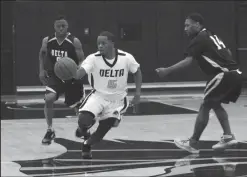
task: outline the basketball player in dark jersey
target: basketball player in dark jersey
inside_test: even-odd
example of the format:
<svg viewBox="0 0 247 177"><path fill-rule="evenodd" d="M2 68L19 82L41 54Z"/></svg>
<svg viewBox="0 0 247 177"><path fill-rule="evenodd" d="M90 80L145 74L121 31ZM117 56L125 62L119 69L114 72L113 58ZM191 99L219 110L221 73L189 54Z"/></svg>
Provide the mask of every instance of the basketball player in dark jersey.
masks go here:
<svg viewBox="0 0 247 177"><path fill-rule="evenodd" d="M204 93L204 99L199 111L196 121L192 137L187 140L175 140L174 142L178 147L193 153L198 153L199 151L196 145L199 140L201 135L208 123L210 110L213 109L223 129L224 133L219 143L211 147L215 150L223 150L238 143L231 131L227 113L220 103L228 104L230 102L236 102L241 93L242 83L242 76L237 63L232 59L232 55L230 51L218 36L205 28L203 24L203 18L199 13L195 13L188 16L185 21L185 31L191 39L189 44L185 53L185 59L170 67L166 68L159 68L155 70L161 78L176 70L179 70L191 64L193 59L196 61L203 72L209 76L207 84Z"/></svg>
<svg viewBox="0 0 247 177"><path fill-rule="evenodd" d="M54 66L57 60L58 60L62 57L68 57L74 60L78 66L84 59L84 54L81 43L79 39L71 35L68 31L68 22L64 16L59 16L54 23L55 34L44 38L42 42L42 46L40 50L39 56L40 66L40 74L39 74L41 82L46 86L45 103L44 111L47 122L48 128L47 132L42 140L42 144L50 144L55 137L55 133L52 127L53 110L53 106L54 102L58 99L61 94L65 93L65 104L71 107L76 109L80 102L83 98L84 94L84 90L83 85L81 80L77 80L63 81L56 77L54 70Z"/></svg>

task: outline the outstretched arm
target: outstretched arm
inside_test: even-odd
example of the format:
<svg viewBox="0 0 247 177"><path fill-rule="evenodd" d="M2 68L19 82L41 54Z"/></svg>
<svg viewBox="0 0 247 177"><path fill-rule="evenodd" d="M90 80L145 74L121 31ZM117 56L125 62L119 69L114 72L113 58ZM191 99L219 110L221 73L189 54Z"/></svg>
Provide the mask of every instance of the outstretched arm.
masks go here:
<svg viewBox="0 0 247 177"><path fill-rule="evenodd" d="M175 71L180 70L188 66L192 63L193 59L191 56L186 57L184 60L183 60L169 67L165 68L157 68L156 70L157 74L161 77L163 77Z"/></svg>

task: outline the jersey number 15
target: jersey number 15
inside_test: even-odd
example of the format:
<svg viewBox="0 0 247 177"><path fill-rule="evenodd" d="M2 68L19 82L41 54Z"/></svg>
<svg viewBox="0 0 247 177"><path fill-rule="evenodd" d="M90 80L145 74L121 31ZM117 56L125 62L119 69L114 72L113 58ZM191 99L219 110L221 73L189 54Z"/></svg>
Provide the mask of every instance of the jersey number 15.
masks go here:
<svg viewBox="0 0 247 177"><path fill-rule="evenodd" d="M219 50L220 50L227 47L225 45L217 36L218 35L213 35L209 37L211 38L211 39L217 47L218 49Z"/></svg>

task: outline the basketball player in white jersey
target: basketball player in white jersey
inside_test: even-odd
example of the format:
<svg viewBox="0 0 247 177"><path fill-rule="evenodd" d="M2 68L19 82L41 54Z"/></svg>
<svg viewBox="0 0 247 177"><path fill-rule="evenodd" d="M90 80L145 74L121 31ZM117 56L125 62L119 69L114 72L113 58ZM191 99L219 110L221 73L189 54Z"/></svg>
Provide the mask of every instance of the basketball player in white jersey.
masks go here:
<svg viewBox="0 0 247 177"><path fill-rule="evenodd" d="M94 133L85 140L82 146L82 154L83 158L92 158L91 146L103 139L103 138L110 129L117 126L121 120L123 113L128 109L127 90L127 85L128 73L132 73L134 76L136 87L136 92L132 102L133 105L138 104L140 100L142 77L140 66L132 55L114 47L114 35L109 32L105 31L100 33L97 39L98 52L89 55L81 65L77 72L77 79L81 78L87 74L88 74L90 83L93 88L92 92L84 100L79 109L79 118L78 123L79 127L76 131L76 137L84 137L88 136L89 129L94 125L96 117L99 123L99 125Z"/></svg>

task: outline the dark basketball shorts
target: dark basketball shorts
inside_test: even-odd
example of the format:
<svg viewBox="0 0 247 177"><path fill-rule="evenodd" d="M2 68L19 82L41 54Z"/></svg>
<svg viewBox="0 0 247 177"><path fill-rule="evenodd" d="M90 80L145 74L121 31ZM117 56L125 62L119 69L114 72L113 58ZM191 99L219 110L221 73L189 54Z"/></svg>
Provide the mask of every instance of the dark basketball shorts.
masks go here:
<svg viewBox="0 0 247 177"><path fill-rule="evenodd" d="M73 108L80 105L82 102L84 98L84 89L82 80L72 80L64 82L56 79L54 81L54 78L52 82L48 82L48 84L46 87L46 93L52 92L57 94L57 100L63 93L65 97L65 99L64 103L68 106Z"/></svg>
<svg viewBox="0 0 247 177"><path fill-rule="evenodd" d="M241 93L243 80L242 75L242 73L238 70L234 70L232 71L224 72L220 73L207 82L206 89L205 87L204 94L204 101L210 101L224 103L228 104L230 102L236 102L239 97Z"/></svg>

